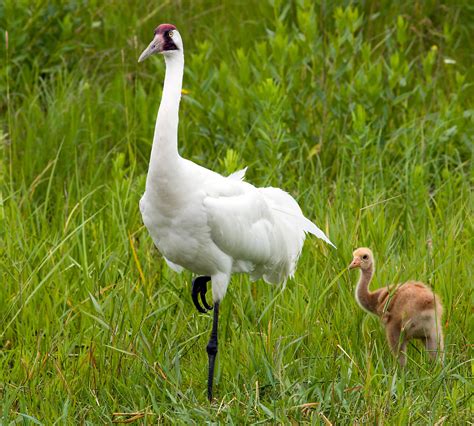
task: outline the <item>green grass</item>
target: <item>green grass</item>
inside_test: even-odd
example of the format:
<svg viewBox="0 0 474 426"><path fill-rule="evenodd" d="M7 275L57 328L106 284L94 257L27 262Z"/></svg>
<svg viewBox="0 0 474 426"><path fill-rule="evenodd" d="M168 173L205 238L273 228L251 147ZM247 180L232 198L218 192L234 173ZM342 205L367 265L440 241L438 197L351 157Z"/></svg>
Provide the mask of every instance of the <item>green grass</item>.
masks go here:
<svg viewBox="0 0 474 426"><path fill-rule="evenodd" d="M474 126L472 54L473 6L469 1L331 2L238 1L148 2L32 2L8 0L1 4L0 156L0 424L107 423L125 418L113 413L143 413L138 423L266 422L323 424L325 417L335 424L465 424L473 419L473 278L472 163ZM283 290L236 275L221 306L220 339L215 391L218 401L210 406L206 400L207 341L212 317L196 313L190 298L190 272L178 276L167 268L142 224L137 204L143 189L164 72L162 57L137 65L138 54L149 43L154 26L164 21L177 24L185 43L186 68L180 116L180 148L183 156L224 174L248 165L247 179L256 185L280 185L297 197L306 215L327 231L338 250L308 237L295 279ZM354 247L371 246L378 264L374 287L415 278L431 284L445 304L446 364L432 365L419 344L410 345L407 370L401 371L388 350L381 325L357 306L352 292L358 275L346 272Z"/></svg>

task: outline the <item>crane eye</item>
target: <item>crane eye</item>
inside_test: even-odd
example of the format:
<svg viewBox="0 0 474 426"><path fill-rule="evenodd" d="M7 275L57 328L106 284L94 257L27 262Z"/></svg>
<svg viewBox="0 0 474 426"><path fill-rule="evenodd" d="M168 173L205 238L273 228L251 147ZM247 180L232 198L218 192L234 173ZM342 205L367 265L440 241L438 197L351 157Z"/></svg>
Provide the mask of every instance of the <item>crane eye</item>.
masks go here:
<svg viewBox="0 0 474 426"><path fill-rule="evenodd" d="M369 259L368 258L368 255L363 255L362 259L363 258L365 260Z"/></svg>
<svg viewBox="0 0 474 426"><path fill-rule="evenodd" d="M173 36L173 32L171 29L168 34L168 35L171 39Z"/></svg>

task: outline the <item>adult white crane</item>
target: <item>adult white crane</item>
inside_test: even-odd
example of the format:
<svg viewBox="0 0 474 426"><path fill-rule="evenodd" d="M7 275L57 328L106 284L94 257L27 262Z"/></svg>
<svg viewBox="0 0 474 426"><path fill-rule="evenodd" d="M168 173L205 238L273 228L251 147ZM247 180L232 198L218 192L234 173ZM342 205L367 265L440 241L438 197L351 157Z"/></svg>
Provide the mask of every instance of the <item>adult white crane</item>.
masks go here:
<svg viewBox="0 0 474 426"><path fill-rule="evenodd" d="M155 29L153 40L139 57L139 63L154 53L163 53L167 65L161 102L157 117L145 191L140 201L140 208L144 223L157 247L170 267L179 273L184 268L198 275L192 282L192 299L199 312L207 312L198 302L198 294L205 308L212 309L205 300L207 282L211 280L214 313L212 330L207 349L209 360L208 383L208 397L211 401L214 367L218 346L217 337L219 305L225 295L232 273L248 273L253 281L263 277L268 283L285 283L288 277L293 276L307 231L333 245L324 233L303 215L297 203L288 193L276 188L257 188L243 181L245 169L225 177L180 157L177 147L178 119L184 64L183 42L175 26L163 23Z"/></svg>

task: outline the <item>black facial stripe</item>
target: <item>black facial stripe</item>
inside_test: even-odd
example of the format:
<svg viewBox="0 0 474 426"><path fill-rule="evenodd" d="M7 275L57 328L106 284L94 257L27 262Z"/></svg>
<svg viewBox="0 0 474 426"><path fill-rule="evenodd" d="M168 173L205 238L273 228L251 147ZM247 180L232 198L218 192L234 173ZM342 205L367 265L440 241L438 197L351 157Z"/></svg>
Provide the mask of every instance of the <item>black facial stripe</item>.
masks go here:
<svg viewBox="0 0 474 426"><path fill-rule="evenodd" d="M164 36L163 51L165 51L178 50L178 49L171 37L167 34Z"/></svg>

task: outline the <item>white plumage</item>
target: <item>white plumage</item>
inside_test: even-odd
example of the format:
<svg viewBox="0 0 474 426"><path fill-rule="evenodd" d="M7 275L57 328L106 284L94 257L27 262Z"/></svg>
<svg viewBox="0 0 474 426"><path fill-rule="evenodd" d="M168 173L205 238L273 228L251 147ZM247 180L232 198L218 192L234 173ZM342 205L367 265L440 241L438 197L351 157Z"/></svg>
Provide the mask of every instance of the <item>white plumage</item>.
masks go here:
<svg viewBox="0 0 474 426"><path fill-rule="evenodd" d="M285 283L288 277L293 276L307 231L332 244L323 232L305 217L297 203L288 193L276 188L257 188L243 180L245 169L225 177L180 157L177 148L178 111L180 102L184 60L181 38L177 30L173 30L173 41L178 50L165 51L166 73L162 99L158 114L145 192L140 202L140 208L144 222L156 246L164 256L169 266L179 273L184 268L197 274L211 276L214 303L224 297L232 273L248 273L253 281L263 277L269 283Z"/></svg>

